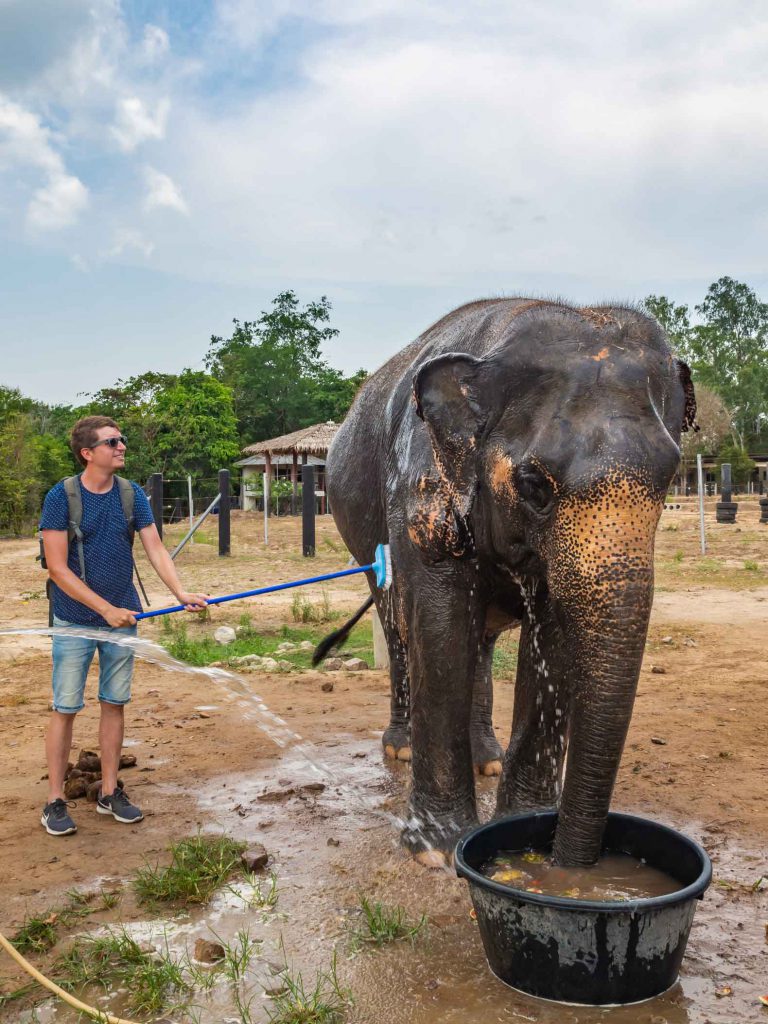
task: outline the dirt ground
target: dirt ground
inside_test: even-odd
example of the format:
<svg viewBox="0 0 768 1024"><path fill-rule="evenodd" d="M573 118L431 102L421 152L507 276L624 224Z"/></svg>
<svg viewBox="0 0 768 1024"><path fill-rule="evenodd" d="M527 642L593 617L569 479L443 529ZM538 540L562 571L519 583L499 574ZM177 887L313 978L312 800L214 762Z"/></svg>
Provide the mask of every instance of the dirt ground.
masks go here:
<svg viewBox="0 0 768 1024"><path fill-rule="evenodd" d="M49 701L49 638L36 636L0 636L0 931L11 935L28 914L40 914L61 902L66 889L121 885L147 859L163 858L168 842L204 829L266 844L281 886L281 922L251 921L273 947L281 935L286 954L306 971L327 967L361 892L431 918L428 937L375 954L340 958L339 973L356 995L349 1021L397 1020L401 1024L481 1020L628 1024L694 1024L768 1021L758 998L768 987L768 527L760 526L757 499L742 499L736 526L714 524L714 501L707 504L708 555L701 557L695 506L664 513L657 539L657 593L635 711L614 799L614 809L640 813L679 828L702 843L713 858L715 882L698 909L680 983L664 996L636 1006L596 1010L547 1004L507 990L487 970L464 882L444 874L423 872L397 847L395 829L382 815L404 809L409 767L383 761L379 736L387 722L388 684L383 672L334 673L332 693L320 689L332 676L312 671L246 677L266 705L315 748L315 754L331 771L324 791L308 798L301 780L321 778L293 747L281 751L261 730L256 709L203 675L175 672L139 662L126 736L139 765L123 774L129 794L145 809L146 821L133 829L98 816L83 800L73 812L80 827L76 836L54 840L38 825L45 794L43 740ZM213 524L178 559L187 586L219 594L346 567L348 557L329 517L318 522L318 555L311 563L300 556L300 521L273 520L267 549L259 516L243 513L234 516L231 558L218 558ZM45 627L44 575L35 562L34 540L0 542L0 629ZM292 592L212 609L212 623L194 627L200 634L239 621L244 611L265 631L291 621ZM28 1000L0 1008L2 1021L75 1020L45 1003L31 1014ZM180 944L213 928L210 912L163 922ZM503 679L496 684L495 724L502 745L508 739L513 687ZM94 694L76 724L75 748L96 748L97 710ZM334 610L353 609L366 590L355 577L328 588ZM140 922L147 919L127 891L120 910L93 915L89 927L113 920ZM23 976L0 951L0 994L23 984ZM236 931L244 911L219 906L216 929ZM154 605L171 602L140 558L140 568ZM480 780L481 807L492 807L493 780ZM141 635L157 639L161 627L147 622ZM165 531L169 545L182 535L180 526ZM320 598L322 587L305 588L310 601ZM57 950L34 961L49 968ZM264 999L252 1019L266 1020Z"/></svg>

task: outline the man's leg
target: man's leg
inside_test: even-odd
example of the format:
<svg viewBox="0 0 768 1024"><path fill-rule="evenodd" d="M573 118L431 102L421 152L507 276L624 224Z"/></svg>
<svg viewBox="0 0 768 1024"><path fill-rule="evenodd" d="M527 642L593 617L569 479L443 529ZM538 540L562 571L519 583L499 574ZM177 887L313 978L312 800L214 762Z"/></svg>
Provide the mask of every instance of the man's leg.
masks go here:
<svg viewBox="0 0 768 1024"><path fill-rule="evenodd" d="M64 798L64 781L72 745L73 727L76 714L53 711L49 722L45 741L49 783L48 790L48 803Z"/></svg>
<svg viewBox="0 0 768 1024"><path fill-rule="evenodd" d="M142 820L143 816L139 808L132 805L123 791L117 789L117 778L124 735L124 705L130 701L133 670L133 649L129 646L101 640L99 646L100 673L99 696L101 711L99 735L102 772L101 793L97 802L97 812L111 815L119 821L126 823L134 823ZM130 637L136 634L135 626L123 629L114 629L109 631L112 636L123 635Z"/></svg>
<svg viewBox="0 0 768 1024"><path fill-rule="evenodd" d="M53 710L46 734L45 742L49 784L48 802L44 808L41 822L52 835L67 835L77 830L68 814L64 794L64 780L71 751L74 720L78 711L82 709L85 686L88 670L96 649L95 642L76 637L57 635L53 637L53 673L52 677L53 697ZM64 626L68 624L55 619L54 625Z"/></svg>
<svg viewBox="0 0 768 1024"><path fill-rule="evenodd" d="M110 795L116 790L118 770L124 735L124 707L102 701L99 729L99 744L101 761L102 781L101 789L103 794Z"/></svg>

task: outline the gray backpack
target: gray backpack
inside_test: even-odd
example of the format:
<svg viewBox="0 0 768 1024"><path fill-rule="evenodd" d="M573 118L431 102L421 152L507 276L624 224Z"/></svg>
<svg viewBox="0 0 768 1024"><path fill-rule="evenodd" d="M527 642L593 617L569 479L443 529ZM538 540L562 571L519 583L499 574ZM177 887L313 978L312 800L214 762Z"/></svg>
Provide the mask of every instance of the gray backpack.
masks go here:
<svg viewBox="0 0 768 1024"><path fill-rule="evenodd" d="M86 583L86 574L81 526L83 511L79 475L64 478L63 485L67 497L69 522L67 529L69 547L76 541L81 579ZM133 486L129 480L116 475L114 478L118 486L123 511L126 521L129 543L133 547L135 536L135 521L134 512L135 494ZM53 626L53 611L51 581L49 577L46 583L46 592L49 602L49 626ZM36 559L40 561L42 568L47 570L42 536L39 536L40 552ZM134 559L134 570L145 601L148 605L149 602Z"/></svg>

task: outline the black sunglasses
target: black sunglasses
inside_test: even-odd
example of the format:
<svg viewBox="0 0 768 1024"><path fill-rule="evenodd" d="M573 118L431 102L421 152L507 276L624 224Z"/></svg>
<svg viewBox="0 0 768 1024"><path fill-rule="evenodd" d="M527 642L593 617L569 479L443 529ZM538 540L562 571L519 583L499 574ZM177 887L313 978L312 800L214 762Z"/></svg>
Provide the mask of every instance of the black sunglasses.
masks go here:
<svg viewBox="0 0 768 1024"><path fill-rule="evenodd" d="M99 441L88 447L92 449L101 445L107 445L113 449L117 448L120 443L127 448L127 440L124 436L120 435L118 436L113 436Z"/></svg>

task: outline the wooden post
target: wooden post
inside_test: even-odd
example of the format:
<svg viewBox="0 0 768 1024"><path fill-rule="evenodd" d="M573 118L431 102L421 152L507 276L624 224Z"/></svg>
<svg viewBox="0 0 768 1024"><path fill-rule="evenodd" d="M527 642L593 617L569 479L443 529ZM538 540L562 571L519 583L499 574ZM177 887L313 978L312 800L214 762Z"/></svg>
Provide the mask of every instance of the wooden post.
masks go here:
<svg viewBox="0 0 768 1024"><path fill-rule="evenodd" d="M230 556L230 470L222 469L218 474L219 492L220 496L219 505L219 556Z"/></svg>
<svg viewBox="0 0 768 1024"><path fill-rule="evenodd" d="M154 473L149 478L148 483L149 499L152 512L159 535L162 540L163 532L163 473Z"/></svg>
<svg viewBox="0 0 768 1024"><path fill-rule="evenodd" d="M268 485L271 485L271 453L266 451L265 456L265 472ZM269 506L269 496L265 491L265 505L267 518L271 513ZM271 486L269 488L271 491Z"/></svg>
<svg viewBox="0 0 768 1024"><path fill-rule="evenodd" d="M298 500L298 454L294 449L292 459L291 477L292 485L291 510L291 515L294 516L297 514Z"/></svg>
<svg viewBox="0 0 768 1024"><path fill-rule="evenodd" d="M315 501L314 468L305 464L302 468L302 545L304 557L315 557Z"/></svg>

